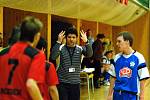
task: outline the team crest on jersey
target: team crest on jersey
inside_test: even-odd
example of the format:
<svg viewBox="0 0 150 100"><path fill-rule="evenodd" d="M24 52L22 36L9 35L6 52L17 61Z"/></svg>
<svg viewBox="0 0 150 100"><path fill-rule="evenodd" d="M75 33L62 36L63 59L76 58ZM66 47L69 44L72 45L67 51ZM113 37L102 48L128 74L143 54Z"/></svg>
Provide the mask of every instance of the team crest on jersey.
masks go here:
<svg viewBox="0 0 150 100"><path fill-rule="evenodd" d="M132 70L130 68L126 67L122 68L119 72L119 77L125 77L130 78L132 74Z"/></svg>
<svg viewBox="0 0 150 100"><path fill-rule="evenodd" d="M131 61L133 62L130 62L130 67L132 67L132 69L135 65L135 62Z"/></svg>

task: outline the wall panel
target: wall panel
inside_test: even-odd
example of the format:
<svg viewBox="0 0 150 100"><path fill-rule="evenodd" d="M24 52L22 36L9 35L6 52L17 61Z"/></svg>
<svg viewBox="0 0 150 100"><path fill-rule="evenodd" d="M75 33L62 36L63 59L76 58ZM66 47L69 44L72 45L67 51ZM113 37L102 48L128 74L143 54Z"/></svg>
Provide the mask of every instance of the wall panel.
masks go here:
<svg viewBox="0 0 150 100"><path fill-rule="evenodd" d="M12 30L12 29L14 26L19 24L23 20L25 16L34 16L38 18L43 22L44 26L44 27L41 32L42 36L47 39L46 36L47 38L47 14L39 13L30 12L21 10L13 9L5 7L4 6L3 13L4 13L3 16L3 25L4 41L4 46L7 46L7 43L10 36L10 34Z"/></svg>
<svg viewBox="0 0 150 100"><path fill-rule="evenodd" d="M96 30L97 26L96 27L97 23L97 22L90 21L82 20L81 19L80 25L80 29L86 31L89 29L92 31L93 35L94 39L95 38L97 33L96 32L97 28Z"/></svg>
<svg viewBox="0 0 150 100"><path fill-rule="evenodd" d="M98 33L104 33L106 37L110 38L111 40L112 36L112 26L107 24L101 23L100 22L98 26L99 30L98 28Z"/></svg>

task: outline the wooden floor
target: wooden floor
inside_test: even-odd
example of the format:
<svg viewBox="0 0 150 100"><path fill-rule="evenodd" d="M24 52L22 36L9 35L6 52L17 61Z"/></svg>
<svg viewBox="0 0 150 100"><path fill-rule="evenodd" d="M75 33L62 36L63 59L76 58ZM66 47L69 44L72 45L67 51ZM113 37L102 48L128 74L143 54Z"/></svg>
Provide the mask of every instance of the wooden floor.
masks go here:
<svg viewBox="0 0 150 100"><path fill-rule="evenodd" d="M102 86L98 89L95 89L94 91L94 95L92 92L92 88L90 93L91 95L90 96L90 100L102 100L106 100L108 92L109 86ZM88 94L87 87L86 85L82 85L81 88L80 95L81 93L80 100L89 100L88 98ZM145 100L150 100L150 79L146 82L145 95Z"/></svg>

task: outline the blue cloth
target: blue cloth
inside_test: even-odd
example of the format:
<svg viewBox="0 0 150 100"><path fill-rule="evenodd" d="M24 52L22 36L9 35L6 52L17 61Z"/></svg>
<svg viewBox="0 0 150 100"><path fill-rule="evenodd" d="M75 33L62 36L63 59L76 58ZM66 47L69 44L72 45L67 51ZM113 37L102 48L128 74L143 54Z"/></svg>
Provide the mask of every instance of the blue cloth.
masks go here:
<svg viewBox="0 0 150 100"><path fill-rule="evenodd" d="M107 71L104 75L104 80L105 80L109 81L110 79L110 75Z"/></svg>
<svg viewBox="0 0 150 100"><path fill-rule="evenodd" d="M126 92L124 92L114 91L113 96L113 100L139 100L137 98L139 97L135 94L130 93Z"/></svg>

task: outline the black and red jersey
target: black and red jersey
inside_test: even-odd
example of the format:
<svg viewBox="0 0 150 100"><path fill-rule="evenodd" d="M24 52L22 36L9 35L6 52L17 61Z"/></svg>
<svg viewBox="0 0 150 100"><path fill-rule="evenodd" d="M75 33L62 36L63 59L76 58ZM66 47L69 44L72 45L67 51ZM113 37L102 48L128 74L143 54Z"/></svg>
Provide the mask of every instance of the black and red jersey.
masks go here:
<svg viewBox="0 0 150 100"><path fill-rule="evenodd" d="M44 53L32 47L26 43L24 42L18 42L16 43L10 47L4 48L0 53L0 100L30 100L31 98L28 93L26 85L26 81L30 78L35 80L38 83L44 83L45 81L45 69L42 67L45 66L45 58L46 60Z"/></svg>
<svg viewBox="0 0 150 100"><path fill-rule="evenodd" d="M45 67L46 73L45 80L46 78L45 84L39 84L40 90L43 96L43 99L46 100L50 100L49 89L48 91L49 86L56 86L59 82L58 81L58 77L56 71L56 70L53 63L47 62L46 63Z"/></svg>

